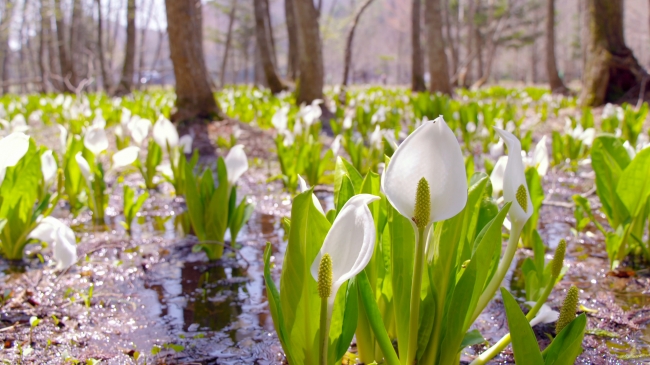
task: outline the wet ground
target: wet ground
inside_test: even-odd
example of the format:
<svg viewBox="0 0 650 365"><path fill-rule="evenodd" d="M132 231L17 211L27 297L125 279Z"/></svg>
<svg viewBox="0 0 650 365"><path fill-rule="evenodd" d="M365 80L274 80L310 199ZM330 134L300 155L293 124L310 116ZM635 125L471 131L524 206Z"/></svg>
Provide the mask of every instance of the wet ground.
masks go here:
<svg viewBox="0 0 650 365"><path fill-rule="evenodd" d="M163 184L145 204L132 235L128 236L120 226L121 188L113 189L106 227L91 226L89 214L82 214L72 221L63 205L55 214L75 227L79 241L80 263L66 272L54 272L50 252L34 245L29 246L27 263L1 262L0 287L0 358L12 364L56 364L102 360L102 364L282 364L283 356L268 309L263 278L263 249L267 241L272 243L276 265L273 273L277 280L286 244L280 220L290 212L290 197L278 182L265 183L277 170L276 162L259 160L263 153L252 155L251 168L240 181L240 191L256 204L255 213L240 235L236 250L228 250L223 260L210 264L202 253L192 253L194 238L190 235L183 200L172 197L171 188ZM588 333L583 344L585 351L577 362L583 364L640 364L650 360L650 280L647 270L622 270L615 276L610 275L602 235L590 226L587 233L575 234L573 212L569 204L573 194L591 192L594 180L588 173L553 170L544 179L547 204L543 205L540 221L540 232L546 244L553 248L562 237L568 240L567 273L548 301L557 310L566 291L572 283L581 289L580 302L588 310ZM508 331L501 301L496 298L475 325L491 344ZM504 284L517 294L523 292L514 263L512 279ZM513 363L510 350L506 350L493 364ZM484 347L478 345L464 351L463 361L467 361ZM257 140L256 145L268 144L268 139L251 130L244 130ZM535 328L543 344L552 326ZM140 176L135 173L127 178L128 185L137 186ZM518 254L518 261L533 253L523 248ZM211 132L232 128L231 123L214 127ZM41 319L35 327L29 325L32 315ZM598 198L591 193L592 206L598 206ZM329 192L322 192L320 198L327 201Z"/></svg>

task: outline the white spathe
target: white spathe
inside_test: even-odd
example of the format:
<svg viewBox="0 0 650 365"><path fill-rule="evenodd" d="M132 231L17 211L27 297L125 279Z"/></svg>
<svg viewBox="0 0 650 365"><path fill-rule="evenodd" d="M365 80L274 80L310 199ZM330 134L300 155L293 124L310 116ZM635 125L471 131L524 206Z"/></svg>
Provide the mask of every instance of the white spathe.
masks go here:
<svg viewBox="0 0 650 365"><path fill-rule="evenodd" d="M244 151L244 145L239 144L231 148L224 160L226 166L228 178L228 182L230 186L234 186L239 178L248 170L248 162L246 154Z"/></svg>
<svg viewBox="0 0 650 365"><path fill-rule="evenodd" d="M549 166L549 155L548 150L546 144L546 140L547 142L546 136L543 136L537 144L534 150L533 155L533 161L535 168L536 166L537 171L540 176L545 176L548 170Z"/></svg>
<svg viewBox="0 0 650 365"><path fill-rule="evenodd" d="M95 125L92 125L87 131L84 137L84 146L89 150L96 156L107 149L109 145L108 142L107 136L103 127Z"/></svg>
<svg viewBox="0 0 650 365"><path fill-rule="evenodd" d="M547 324L548 323L552 323L557 321L559 317L559 313L546 304L543 304L539 310L537 314L530 322L531 328L541 323ZM533 300L525 303L532 307L536 304Z"/></svg>
<svg viewBox="0 0 650 365"><path fill-rule="evenodd" d="M180 137L179 142L179 146L181 147L184 154L188 154L192 153L192 150L193 138L191 135L187 134Z"/></svg>
<svg viewBox="0 0 650 365"><path fill-rule="evenodd" d="M367 205L381 198L374 195L366 194L359 194L351 198L343 207L334 221L328 233L320 250L311 266L311 275L318 282L318 273L321 260L325 254L329 254L332 261L332 285L330 299L335 298L337 291L341 285L364 269L372 257L375 243L376 231L372 214Z"/></svg>
<svg viewBox="0 0 650 365"><path fill-rule="evenodd" d="M504 172L503 187L504 202L513 202L509 212L510 221L521 229L532 214L533 208L525 176L525 169L521 154L521 142L512 133L495 127L495 130L504 141L508 148L508 161ZM522 207L517 200L516 195L520 186L524 187L526 194L526 207Z"/></svg>
<svg viewBox="0 0 650 365"><path fill-rule="evenodd" d="M136 146L131 146L123 149L115 153L112 158L113 163L112 168L115 169L121 168L132 164L136 161L139 155L140 148Z"/></svg>
<svg viewBox="0 0 650 365"><path fill-rule="evenodd" d="M0 187L4 179L7 167L11 167L17 164L27 152L29 148L29 141L30 137L21 132L15 132L1 139L0 140Z"/></svg>
<svg viewBox="0 0 650 365"><path fill-rule="evenodd" d="M86 159L83 156L81 152L77 152L76 156L75 154L75 159L79 167L81 172L85 179L89 184L92 182L93 178L91 171L90 166Z"/></svg>
<svg viewBox="0 0 650 365"><path fill-rule="evenodd" d="M166 150L168 145L171 149L179 145L179 135L177 131L175 126L171 122L163 116L160 116L157 122L153 126L153 137L156 143L164 150Z"/></svg>
<svg viewBox="0 0 650 365"><path fill-rule="evenodd" d="M66 151L67 147L67 140L68 134L67 130L63 125L59 124L57 124L60 133L59 134L59 138L61 151Z"/></svg>
<svg viewBox="0 0 650 365"><path fill-rule="evenodd" d="M61 270L66 269L74 264L77 260L76 237L75 239L74 231L59 220L50 216L40 219L38 226L28 236L53 245L53 256L57 264L57 270Z"/></svg>
<svg viewBox="0 0 650 365"><path fill-rule="evenodd" d="M43 177L45 182L48 183L52 181L56 175L57 171L57 163L55 159L51 150L46 150L41 156L41 168Z"/></svg>
<svg viewBox="0 0 650 365"><path fill-rule="evenodd" d="M507 165L508 160L508 156L501 156L497 161L494 167L490 176L490 180L492 185L493 197L497 198L503 190L503 183L505 174L505 170Z"/></svg>
<svg viewBox="0 0 650 365"><path fill-rule="evenodd" d="M309 190L309 187L305 180L299 175L297 175L299 184L300 192L303 193L308 190ZM312 198L314 206L324 215L325 215L325 213L321 204L316 195L312 193Z"/></svg>
<svg viewBox="0 0 650 365"><path fill-rule="evenodd" d="M132 118L130 122L126 124L132 139L137 145L141 145L148 135L151 126L151 122L147 119L139 118Z"/></svg>
<svg viewBox="0 0 650 365"><path fill-rule="evenodd" d="M464 161L460 146L455 136L441 116L432 121L426 121L402 142L395 152L382 177L382 186L388 200L402 215L410 219L414 217L415 203L418 182L423 178L427 180L430 190L430 214L429 223L444 220L456 215L465 207L467 200L467 179Z"/></svg>
<svg viewBox="0 0 650 365"><path fill-rule="evenodd" d="M289 106L283 106L275 112L272 118L271 122L272 124L278 132L282 132L287 129L288 125L288 118Z"/></svg>

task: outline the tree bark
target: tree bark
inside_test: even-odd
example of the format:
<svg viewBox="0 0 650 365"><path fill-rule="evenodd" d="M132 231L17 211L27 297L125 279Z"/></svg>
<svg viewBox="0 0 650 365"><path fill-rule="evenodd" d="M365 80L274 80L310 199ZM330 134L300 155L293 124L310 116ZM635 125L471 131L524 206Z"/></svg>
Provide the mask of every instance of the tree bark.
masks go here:
<svg viewBox="0 0 650 365"><path fill-rule="evenodd" d="M98 55L100 66L100 70L102 77L102 81L105 92L109 92L112 88L112 77L107 71L105 55L104 47L103 26L103 16L101 6L101 0L96 0L98 11L98 37L97 41L98 49Z"/></svg>
<svg viewBox="0 0 650 365"><path fill-rule="evenodd" d="M278 75L272 52L272 44L268 30L270 27L267 16L269 10L266 8L267 2L264 0L253 0L255 21L256 37L260 58L267 84L272 93L276 94L288 88L282 81Z"/></svg>
<svg viewBox="0 0 650 365"><path fill-rule="evenodd" d="M424 79L424 69L423 54L421 40L421 0L412 0L411 19L412 64L411 83L412 91L417 92L425 91L426 87Z"/></svg>
<svg viewBox="0 0 650 365"><path fill-rule="evenodd" d="M451 23L453 18L450 13L449 0L445 0L443 5L444 7L444 18L446 38L447 45L449 46L451 55L451 64L450 66L453 74L457 73L458 67L458 48L456 47L452 33Z"/></svg>
<svg viewBox="0 0 650 365"><path fill-rule="evenodd" d="M45 4L50 2L46 0L41 0L40 7L41 25L39 38L39 60L38 65L41 78L41 93L48 93L48 88L47 84L49 79L48 75L47 52L47 44L49 43L50 19L48 9Z"/></svg>
<svg viewBox="0 0 650 365"><path fill-rule="evenodd" d="M135 21L136 9L136 4L135 0L128 0L127 11L127 28L126 33L127 35L125 49L125 57L120 81L116 89L113 94L119 96L131 93L133 85L135 53L136 33Z"/></svg>
<svg viewBox="0 0 650 365"><path fill-rule="evenodd" d="M349 30L347 37L344 60L344 69L342 82L343 90L348 84L348 80L349 72L352 61L352 48L355 31L359 21L362 14L369 6L373 0L366 0L359 8L356 12L354 17L353 22ZM399 73L398 76L399 79Z"/></svg>
<svg viewBox="0 0 650 365"><path fill-rule="evenodd" d="M298 104L305 103L310 103L314 100L323 98L324 71L323 66L322 46L319 27L319 12L314 6L312 0L293 0L295 7L295 12L298 32L299 58L300 74L297 89L297 96L296 100Z"/></svg>
<svg viewBox="0 0 650 365"><path fill-rule="evenodd" d="M438 92L451 95L451 87L449 74L447 57L445 51L445 47L442 27L441 10L441 0L426 0L425 16L427 32L427 41L429 52L429 60L430 82L429 90L433 93Z"/></svg>
<svg viewBox="0 0 650 365"><path fill-rule="evenodd" d="M2 13L2 18L0 18L0 71L2 74L2 93L6 95L9 91L9 55L10 51L9 44L9 37L10 25L13 13L13 8L14 2L10 0L4 3L4 7Z"/></svg>
<svg viewBox="0 0 650 365"><path fill-rule="evenodd" d="M295 81L298 77L299 71L299 62L298 41L297 26L295 16L293 0L285 0L285 12L288 40L288 56L287 77L290 79Z"/></svg>
<svg viewBox="0 0 650 365"><path fill-rule="evenodd" d="M140 32L139 52L138 63L138 72L137 83L141 88L143 85L141 81L143 77L143 72L145 61L145 44L146 38L149 28L149 23L150 23L155 2L154 0L150 0L149 6L148 8L146 21Z"/></svg>
<svg viewBox="0 0 650 365"><path fill-rule="evenodd" d="M70 58L69 58L71 74L70 79L70 84L75 89L71 90L76 92L76 88L80 85L81 77L79 68L82 64L83 53L81 49L81 38L83 34L83 19L82 4L81 0L74 0L73 3L70 32Z"/></svg>
<svg viewBox="0 0 650 365"><path fill-rule="evenodd" d="M473 69L473 61L474 57L472 57L475 51L475 21L476 7L475 0L469 0L469 5L467 19L467 27L466 52L468 59L466 64L466 68L463 72L463 74L461 86L467 86L471 84L474 76Z"/></svg>
<svg viewBox="0 0 650 365"><path fill-rule="evenodd" d="M562 80L559 76L556 64L555 47L555 0L547 0L546 36L546 69L550 87L553 93L566 93L567 89Z"/></svg>
<svg viewBox="0 0 650 365"><path fill-rule="evenodd" d="M642 83L643 79L647 77L647 73L640 65L629 48L625 44L623 28L623 0L588 0L586 12L590 33L587 48L586 62L583 77L583 88L579 103L584 106L596 106L604 103L617 101L629 91Z"/></svg>
<svg viewBox="0 0 650 365"><path fill-rule="evenodd" d="M210 87L209 76L204 59L202 25L201 0L165 0L166 8L170 54L173 65L176 85L176 110L171 117L172 121L181 122L197 119L209 120L213 118L221 118L221 112L216 102Z"/></svg>
<svg viewBox="0 0 650 365"><path fill-rule="evenodd" d="M63 80L70 79L73 73L71 63L66 46L65 31L65 24L61 0L55 0L55 11L58 53L59 55L60 75ZM63 88L67 91L75 91L69 89L64 82Z"/></svg>
<svg viewBox="0 0 650 365"><path fill-rule="evenodd" d="M229 19L228 28L222 61L220 72L220 81L219 83L220 87L224 87L227 62L229 54L231 48L233 27L235 19L236 10L237 4L237 0L232 1L231 9L229 15Z"/></svg>

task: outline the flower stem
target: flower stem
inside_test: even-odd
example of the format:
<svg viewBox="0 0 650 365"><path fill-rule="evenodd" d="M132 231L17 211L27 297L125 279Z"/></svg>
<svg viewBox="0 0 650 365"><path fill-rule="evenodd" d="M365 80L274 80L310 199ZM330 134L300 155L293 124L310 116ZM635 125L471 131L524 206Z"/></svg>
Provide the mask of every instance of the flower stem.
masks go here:
<svg viewBox="0 0 650 365"><path fill-rule="evenodd" d="M485 364L497 355L511 343L511 335L508 333L502 337L499 341L478 356L470 365L483 365ZM553 288L557 278L553 276L542 294L537 301L532 309L527 313L526 318L529 322L533 320L541 308L548 298Z"/></svg>
<svg viewBox="0 0 650 365"><path fill-rule="evenodd" d="M420 305L420 300L422 277L422 273L424 264L425 228L417 228L417 234L414 269L411 288L410 308L409 331L407 355L407 360L406 364L410 365L415 364L418 345L419 313Z"/></svg>
<svg viewBox="0 0 650 365"><path fill-rule="evenodd" d="M493 297L500 286L508 270L515 255L523 225L512 222L512 227L506 250L493 277L480 297L470 323L474 322Z"/></svg>
<svg viewBox="0 0 650 365"><path fill-rule="evenodd" d="M329 307L328 298L321 298L320 319L320 350L321 358L320 365L327 365L328 353L329 331L329 317L328 319Z"/></svg>

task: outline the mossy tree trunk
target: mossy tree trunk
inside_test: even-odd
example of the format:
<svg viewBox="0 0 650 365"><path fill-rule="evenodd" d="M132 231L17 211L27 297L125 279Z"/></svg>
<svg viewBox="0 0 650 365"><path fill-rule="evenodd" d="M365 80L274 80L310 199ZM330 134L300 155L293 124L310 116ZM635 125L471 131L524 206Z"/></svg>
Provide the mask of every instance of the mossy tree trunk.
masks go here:
<svg viewBox="0 0 650 365"><path fill-rule="evenodd" d="M428 60L430 75L430 82L429 89L431 93L440 92L446 94L451 94L451 86L449 74L447 56L446 56L443 32L441 0L426 0L425 7L425 20L427 31Z"/></svg>
<svg viewBox="0 0 650 365"><path fill-rule="evenodd" d="M170 53L174 71L176 87L176 110L171 117L172 121L177 122L196 120L209 120L222 117L221 112L216 102L210 87L209 75L204 60L201 5L201 0L165 0L166 8Z"/></svg>
<svg viewBox="0 0 650 365"><path fill-rule="evenodd" d="M296 97L297 104L305 103L310 104L314 99L323 99L324 71L323 65L322 46L319 25L319 13L312 0L293 0L294 9L297 23L299 52L299 74Z"/></svg>
<svg viewBox="0 0 650 365"><path fill-rule="evenodd" d="M587 7L586 12L589 35L586 53L585 69L583 76L583 87L580 102L583 106L596 106L608 102L616 101L625 95L630 90L641 84L647 73L640 65L629 48L625 45L623 26L623 0L587 0Z"/></svg>

